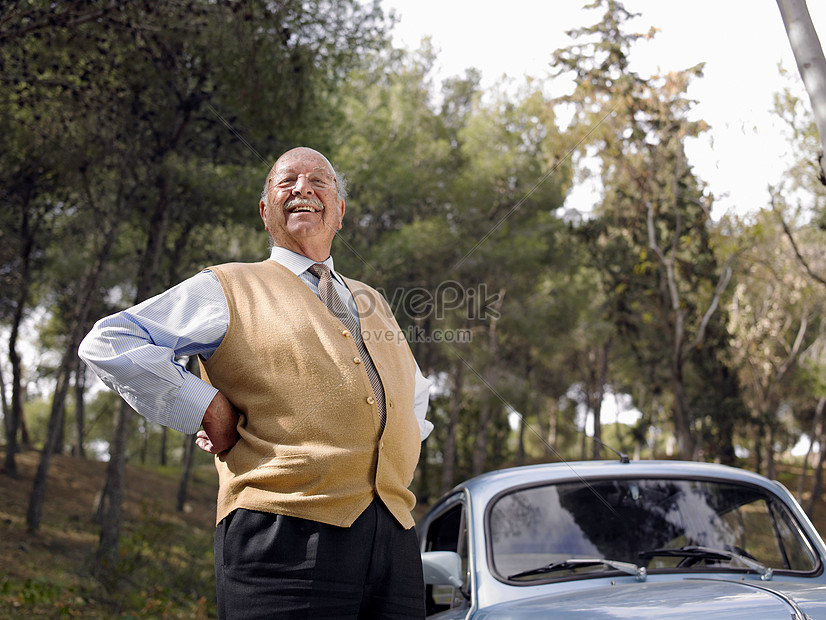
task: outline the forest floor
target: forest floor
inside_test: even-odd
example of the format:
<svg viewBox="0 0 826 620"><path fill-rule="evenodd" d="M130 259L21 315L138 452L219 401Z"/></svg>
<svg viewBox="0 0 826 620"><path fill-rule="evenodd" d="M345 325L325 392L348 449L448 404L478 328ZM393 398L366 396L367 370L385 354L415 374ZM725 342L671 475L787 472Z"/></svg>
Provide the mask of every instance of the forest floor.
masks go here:
<svg viewBox="0 0 826 620"><path fill-rule="evenodd" d="M55 455L50 468L40 529L34 534L27 531L25 519L33 481L40 457L39 452L27 451L17 455L18 478L0 475L0 618L29 617L62 618L178 618L195 619L216 617L212 544L214 528L217 476L213 467L193 470L184 512L175 511L180 469L170 467L165 471L128 465L119 564L106 570L104 579L95 578L92 567L100 529L92 520L96 497L105 479L107 463Z"/></svg>
<svg viewBox="0 0 826 620"><path fill-rule="evenodd" d="M40 458L39 452L27 451L17 455L18 478L0 477L0 618L29 617L103 619L160 618L201 619L216 618L212 545L217 485L217 475L211 465L195 469L189 485L189 499L183 512L176 512L175 506L180 470L176 467L148 469L128 464L119 565L108 570L105 579L96 578L93 570L99 530L92 517L95 500L105 480L106 463L57 455L53 458L47 486L41 526L36 534L27 531L25 517L33 480ZM826 502L822 497L815 507L813 520L819 532L826 533ZM791 490L796 489L798 472L783 467L778 477ZM426 507L418 507L417 517Z"/></svg>

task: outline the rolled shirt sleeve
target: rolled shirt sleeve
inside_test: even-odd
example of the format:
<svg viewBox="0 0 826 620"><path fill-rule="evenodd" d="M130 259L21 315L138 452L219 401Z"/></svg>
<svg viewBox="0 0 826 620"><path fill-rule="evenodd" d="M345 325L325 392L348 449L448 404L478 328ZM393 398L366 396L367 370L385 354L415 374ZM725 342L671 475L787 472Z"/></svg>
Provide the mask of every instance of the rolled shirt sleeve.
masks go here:
<svg viewBox="0 0 826 620"><path fill-rule="evenodd" d="M215 276L210 272L202 272L161 294L130 308L99 320L80 345L79 356L106 385L121 395L128 404L149 420L188 434L195 433L200 426L204 412L218 390L186 370L179 358L198 355L208 358L217 348L225 335L228 323L228 311L224 294Z"/></svg>

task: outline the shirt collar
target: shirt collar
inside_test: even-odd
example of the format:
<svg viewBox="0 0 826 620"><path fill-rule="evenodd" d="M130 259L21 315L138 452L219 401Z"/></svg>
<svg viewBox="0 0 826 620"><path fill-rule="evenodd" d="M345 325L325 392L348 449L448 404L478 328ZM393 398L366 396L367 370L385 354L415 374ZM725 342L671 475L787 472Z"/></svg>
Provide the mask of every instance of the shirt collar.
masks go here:
<svg viewBox="0 0 826 620"><path fill-rule="evenodd" d="M270 260L277 262L291 271L297 276L299 276L310 267L317 262L303 255L279 246L272 246L271 251ZM332 255L322 262L330 269L332 275L339 283L343 284L342 278L335 271Z"/></svg>

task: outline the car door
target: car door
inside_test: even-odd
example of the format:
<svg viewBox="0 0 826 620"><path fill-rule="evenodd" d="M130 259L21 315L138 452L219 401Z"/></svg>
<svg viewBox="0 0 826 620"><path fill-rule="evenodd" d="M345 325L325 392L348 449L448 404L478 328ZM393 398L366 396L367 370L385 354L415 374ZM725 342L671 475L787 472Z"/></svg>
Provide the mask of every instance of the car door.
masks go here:
<svg viewBox="0 0 826 620"><path fill-rule="evenodd" d="M467 514L463 496L459 494L446 501L436 513L432 514L425 525L426 530L420 534L424 542L422 551L448 551L457 553L461 559L463 583L460 588L444 585L426 585L426 617L442 620L466 618L470 607L470 574L468 556Z"/></svg>

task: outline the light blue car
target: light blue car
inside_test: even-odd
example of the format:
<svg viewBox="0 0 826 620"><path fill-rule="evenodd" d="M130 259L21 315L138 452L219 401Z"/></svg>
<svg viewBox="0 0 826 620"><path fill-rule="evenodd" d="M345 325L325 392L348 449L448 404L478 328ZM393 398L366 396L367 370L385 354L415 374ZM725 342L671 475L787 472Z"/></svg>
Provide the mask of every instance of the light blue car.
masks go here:
<svg viewBox="0 0 826 620"><path fill-rule="evenodd" d="M625 461L575 462L518 467L487 473L460 484L439 500L418 525L427 590L427 618L521 620L542 618L587 620L646 619L692 620L696 618L826 620L826 545L790 493L780 483L741 469L705 463L670 461Z"/></svg>

